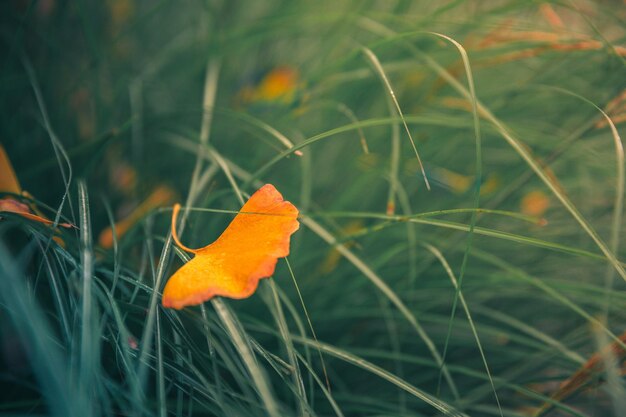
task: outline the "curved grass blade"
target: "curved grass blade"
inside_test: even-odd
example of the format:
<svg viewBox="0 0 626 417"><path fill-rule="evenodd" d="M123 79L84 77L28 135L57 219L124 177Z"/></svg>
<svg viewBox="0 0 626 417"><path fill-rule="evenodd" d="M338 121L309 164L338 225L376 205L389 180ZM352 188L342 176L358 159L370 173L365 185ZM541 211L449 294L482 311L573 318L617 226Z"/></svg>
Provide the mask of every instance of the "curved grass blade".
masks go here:
<svg viewBox="0 0 626 417"><path fill-rule="evenodd" d="M618 131L612 119L601 108L591 101L584 97L569 91L556 87L546 87L552 90L572 96L594 107L601 115L607 123L610 129L615 150L616 164L616 185L615 198L613 208L611 232L609 243L609 248L614 254L618 253L619 247L620 229L621 231L624 204L624 189L626 180L626 176L624 162L624 151L622 141ZM609 267L606 273L605 292L606 290L606 305L604 313L607 321L610 310L610 306L611 292L614 286L615 270L609 263Z"/></svg>
<svg viewBox="0 0 626 417"><path fill-rule="evenodd" d="M301 305L310 330L314 340L318 340L317 336L315 331L307 309L302 296L301 292L294 273L288 258L285 258L286 263L288 268ZM322 367L322 369L325 380L328 393L332 392L331 391L331 387L326 367L326 365L320 350L318 350L319 357Z"/></svg>
<svg viewBox="0 0 626 417"><path fill-rule="evenodd" d="M283 414L279 413L279 408L271 392L269 384L265 375L255 359L251 348L247 342L247 337L241 327L241 325L225 304L220 298L212 298L211 303L218 314L239 354L244 362L256 387L267 412L272 417L279 417Z"/></svg>
<svg viewBox="0 0 626 417"><path fill-rule="evenodd" d="M443 255L440 250L429 244L424 244L424 247L432 253L440 262L458 293L459 300L467 318L469 324L482 360L484 368L493 392L497 405L500 414L503 415L502 409L494 382L479 335L468 307L458 283L450 266L446 259Z"/></svg>
<svg viewBox="0 0 626 417"><path fill-rule="evenodd" d="M403 124L409 139L417 160L427 189L430 190L430 186L422 161L420 157L414 140L411 134L396 96L380 62L374 53L369 49L365 47L361 47L362 50L370 61L384 84L393 102Z"/></svg>
<svg viewBox="0 0 626 417"><path fill-rule="evenodd" d="M295 351L291 337L276 287L275 283L273 279L267 280L269 291L269 296L273 299L267 302L268 306L273 307L273 315L283 342L285 346L290 365L292 369L292 378L297 394L300 415L307 416L309 415L307 410L309 407L307 403L305 388L297 358L297 352Z"/></svg>
<svg viewBox="0 0 626 417"><path fill-rule="evenodd" d="M396 386L428 404L446 416L455 417L466 417L466 414L462 413L446 403L425 392L378 366L356 355L330 345L320 342L315 342L311 340L294 337L294 340L301 342L320 349L329 355L352 364L376 375L386 380Z"/></svg>

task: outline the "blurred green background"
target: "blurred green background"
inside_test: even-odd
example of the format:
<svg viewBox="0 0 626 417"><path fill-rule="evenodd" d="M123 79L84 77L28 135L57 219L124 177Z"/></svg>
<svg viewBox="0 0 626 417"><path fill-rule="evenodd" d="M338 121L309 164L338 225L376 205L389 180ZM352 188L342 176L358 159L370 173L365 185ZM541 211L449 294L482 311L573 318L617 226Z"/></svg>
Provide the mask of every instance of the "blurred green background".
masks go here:
<svg viewBox="0 0 626 417"><path fill-rule="evenodd" d="M0 413L9 415L314 416L490 416L621 416L626 406L624 379L626 285L621 241L625 162L620 138L626 118L626 7L622 1L245 1L9 0L0 3L0 138L32 210L52 220L72 223L76 228L51 227L8 212L0 220L1 324ZM183 243L200 248L215 240L241 206L237 193L252 194L263 182L272 184L301 211L301 229L292 238L290 255L249 300L218 300L176 312L160 305L162 285L186 258L168 239L172 203L187 205Z"/></svg>

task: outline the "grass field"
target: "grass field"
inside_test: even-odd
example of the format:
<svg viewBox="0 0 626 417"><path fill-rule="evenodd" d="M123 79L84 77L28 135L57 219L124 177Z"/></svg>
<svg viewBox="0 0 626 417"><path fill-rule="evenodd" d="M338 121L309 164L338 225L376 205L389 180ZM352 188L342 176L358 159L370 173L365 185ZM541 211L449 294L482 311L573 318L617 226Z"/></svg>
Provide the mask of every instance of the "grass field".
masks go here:
<svg viewBox="0 0 626 417"><path fill-rule="evenodd" d="M626 125L626 3L616 0L279 1L4 0L0 5L0 139L8 157L0 172L0 415L103 416L617 416L626 414L626 253L623 243L624 158L621 135ZM290 254L247 300L215 297L202 305L176 310L162 307L161 294L166 281L190 256L173 243L170 227L173 203L183 204L178 233L186 246L199 249L215 240L254 191L269 182L300 210L300 229L291 237ZM246 250L230 254L235 266L246 261Z"/></svg>

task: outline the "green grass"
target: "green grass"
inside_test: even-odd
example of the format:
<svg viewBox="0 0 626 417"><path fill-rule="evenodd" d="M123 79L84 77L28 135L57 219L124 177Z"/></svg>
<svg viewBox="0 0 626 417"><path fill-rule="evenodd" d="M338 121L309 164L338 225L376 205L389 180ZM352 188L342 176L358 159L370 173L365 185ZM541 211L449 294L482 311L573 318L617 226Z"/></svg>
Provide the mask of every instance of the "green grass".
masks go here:
<svg viewBox="0 0 626 417"><path fill-rule="evenodd" d="M76 229L53 228L4 212L0 224L0 415L109 416L532 416L619 416L625 406L624 355L626 296L623 232L624 157L621 143L626 100L614 101L626 89L626 8L621 1L333 1L193 2L116 0L68 2L11 0L0 4L0 137L23 187L52 221L74 223ZM248 300L213 299L203 305L177 311L162 308L160 292L171 274L190 258L172 243L169 204L149 211L107 250L99 245L100 231L121 219L159 187L173 189L182 207L179 234L188 247L202 247L216 239L251 192L270 182L301 211L301 229L292 237L290 254ZM286 99L245 99L245 93L278 66L297 71L298 85ZM575 394L561 399L556 390L598 351L599 365ZM550 207L538 216L522 212L522 199L534 190L546 194Z"/></svg>

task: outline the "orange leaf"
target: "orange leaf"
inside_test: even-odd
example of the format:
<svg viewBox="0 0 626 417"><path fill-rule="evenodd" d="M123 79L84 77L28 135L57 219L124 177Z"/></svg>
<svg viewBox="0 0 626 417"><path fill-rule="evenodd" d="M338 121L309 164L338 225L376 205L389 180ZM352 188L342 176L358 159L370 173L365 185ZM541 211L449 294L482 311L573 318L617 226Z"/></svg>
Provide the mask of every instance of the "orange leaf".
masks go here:
<svg viewBox="0 0 626 417"><path fill-rule="evenodd" d="M25 197L30 198L29 194L22 190L13 167L3 146L0 144L0 192L7 193L20 194ZM54 223L42 215L35 214L29 205L21 202L17 199L7 195L5 198L0 199L0 212L9 212L17 214L27 219L49 225ZM73 227L70 223L60 223L59 226L66 227Z"/></svg>
<svg viewBox="0 0 626 417"><path fill-rule="evenodd" d="M174 200L175 192L168 187L161 185L154 190L147 199L132 211L126 218L115 223L116 239L120 239L125 234L139 221L148 213L152 210L170 203ZM113 245L113 231L112 227L106 227L100 234L98 240L100 245L105 249L110 249Z"/></svg>
<svg viewBox="0 0 626 417"><path fill-rule="evenodd" d="M52 225L54 222L42 216L37 215L32 213L28 205L20 202L15 199L11 198L0 199L0 212L8 212L17 214L21 216L30 220L42 223L48 225ZM58 226L69 228L73 227L73 225L69 223L59 223Z"/></svg>
<svg viewBox="0 0 626 417"><path fill-rule="evenodd" d="M14 170L10 161L2 145L0 145L0 192L7 192L15 194L21 194L21 188L18 180Z"/></svg>
<svg viewBox="0 0 626 417"><path fill-rule="evenodd" d="M201 249L190 249L181 244L176 234L176 218L181 206L175 204L172 220L172 233L176 244L184 250L196 254L194 258L179 269L169 280L164 288L162 302L164 307L180 309L186 306L200 304L216 296L222 296L237 299L247 298L254 293L260 279L269 277L273 274L278 258L288 256L290 237L299 227L297 207L285 200L272 184L266 184L253 194L230 224L215 242Z"/></svg>
<svg viewBox="0 0 626 417"><path fill-rule="evenodd" d="M561 401L569 397L576 392L582 387L592 381L604 368L604 359L607 355L614 356L618 363L622 358L626 356L626 351L621 345L626 342L626 331L619 336L619 343L617 340L595 353L570 377L561 383L558 389L550 398L556 401ZM546 401L531 415L537 417L543 415L553 407L553 403Z"/></svg>

